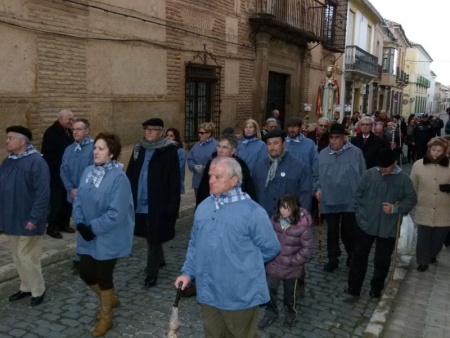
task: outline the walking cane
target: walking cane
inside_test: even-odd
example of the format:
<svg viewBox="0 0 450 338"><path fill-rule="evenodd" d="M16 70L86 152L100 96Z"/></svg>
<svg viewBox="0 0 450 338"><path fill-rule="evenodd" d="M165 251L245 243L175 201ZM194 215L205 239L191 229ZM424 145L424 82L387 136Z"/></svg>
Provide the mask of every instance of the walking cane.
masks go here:
<svg viewBox="0 0 450 338"><path fill-rule="evenodd" d="M396 238L394 250L392 264L394 265L392 266L391 279L389 280L393 281L394 279L394 275L395 271L397 254L397 250L400 233L400 229L403 216L400 212L398 218L397 222L396 237Z"/></svg>
<svg viewBox="0 0 450 338"><path fill-rule="evenodd" d="M322 265L322 223L320 211L320 200L318 200L318 227L319 245L319 265Z"/></svg>

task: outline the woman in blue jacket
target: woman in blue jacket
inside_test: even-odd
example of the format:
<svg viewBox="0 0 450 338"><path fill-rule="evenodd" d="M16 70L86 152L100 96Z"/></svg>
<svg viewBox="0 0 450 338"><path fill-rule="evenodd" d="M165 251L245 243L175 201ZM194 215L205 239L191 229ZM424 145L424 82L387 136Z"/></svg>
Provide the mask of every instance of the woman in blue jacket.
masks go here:
<svg viewBox="0 0 450 338"><path fill-rule="evenodd" d="M77 225L78 234L76 251L81 257L79 266L80 276L87 285L100 297L100 311L97 315L98 323L92 333L94 337L102 336L112 327L112 308L118 306L119 302L114 292L113 273L117 259L131 254L134 226L134 209L130 183L122 168L124 166L116 161L122 148L118 136L107 133L101 133L95 138L94 153L94 164L84 170L73 205L73 217Z"/></svg>

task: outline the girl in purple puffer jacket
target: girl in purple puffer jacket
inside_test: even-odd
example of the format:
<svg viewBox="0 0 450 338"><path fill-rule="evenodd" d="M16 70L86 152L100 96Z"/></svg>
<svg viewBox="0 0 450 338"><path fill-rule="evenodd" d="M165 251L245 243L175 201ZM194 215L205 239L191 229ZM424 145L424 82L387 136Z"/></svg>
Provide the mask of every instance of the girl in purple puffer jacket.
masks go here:
<svg viewBox="0 0 450 338"><path fill-rule="evenodd" d="M266 275L271 299L267 306L265 314L263 318L259 323L260 328L267 326L277 319L278 315L277 301L278 299L278 288L281 281L283 282L284 290L284 297L283 301L286 315L284 322L284 326L294 326L296 322L296 296L297 280L302 278L304 274L304 265L311 255L313 244L313 238L311 225L312 223L310 214L306 210L301 208L297 196L292 194L287 194L280 198L278 205L278 212L272 217L271 221L281 245L281 252L272 260L266 266Z"/></svg>

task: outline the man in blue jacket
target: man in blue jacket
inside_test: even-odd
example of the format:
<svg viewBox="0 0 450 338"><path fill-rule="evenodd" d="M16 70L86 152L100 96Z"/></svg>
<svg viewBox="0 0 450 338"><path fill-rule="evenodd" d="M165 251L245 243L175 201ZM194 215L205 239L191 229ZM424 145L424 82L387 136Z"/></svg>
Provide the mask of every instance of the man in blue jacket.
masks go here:
<svg viewBox="0 0 450 338"><path fill-rule="evenodd" d="M9 301L15 301L31 296L31 307L42 303L45 293L45 285L41 270L41 263L43 236L45 230L47 210L50 197L49 169L45 161L31 144L32 134L30 130L22 126L11 126L6 129L7 134L5 139L6 149L10 155L0 164L0 232L4 232L8 237L11 243L11 251L14 263L20 278L20 290L9 297Z"/></svg>
<svg viewBox="0 0 450 338"><path fill-rule="evenodd" d="M245 193L241 189L242 173L240 165L235 159L228 157L217 157L212 161L209 171L210 196L199 205L195 213L193 226L185 263L182 268L182 275L175 280L176 288L181 282L183 291L193 278L196 279L197 299L201 306L204 328L206 337L223 337L226 333L234 337L257 337L257 327L258 307L270 300L265 274L264 262L271 260L280 250L280 244L265 211Z"/></svg>

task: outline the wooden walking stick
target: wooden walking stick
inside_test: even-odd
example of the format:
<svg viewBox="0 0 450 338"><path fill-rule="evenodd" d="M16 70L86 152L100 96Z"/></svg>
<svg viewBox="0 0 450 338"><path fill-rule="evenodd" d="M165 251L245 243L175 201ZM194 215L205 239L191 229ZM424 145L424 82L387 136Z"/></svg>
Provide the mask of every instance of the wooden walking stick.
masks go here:
<svg viewBox="0 0 450 338"><path fill-rule="evenodd" d="M392 265L391 277L390 280L393 281L394 279L394 275L395 271L397 254L397 250L400 233L401 225L403 217L403 214L399 213L398 219L397 222L396 237L394 250L393 254Z"/></svg>
<svg viewBox="0 0 450 338"><path fill-rule="evenodd" d="M322 223L320 211L320 200L318 200L318 228L319 246L319 265L322 265Z"/></svg>

